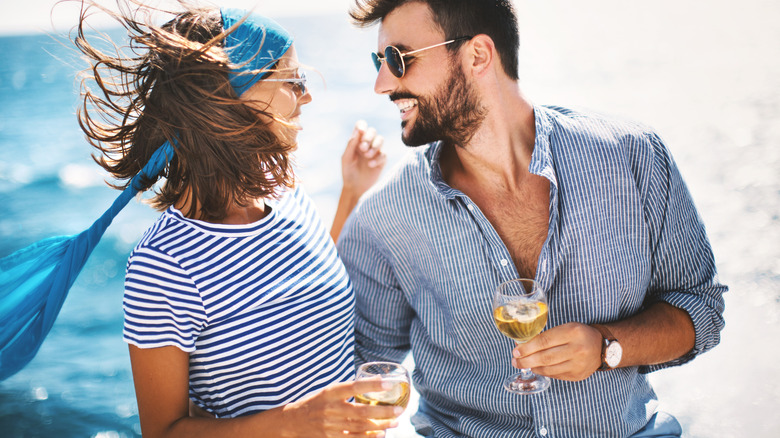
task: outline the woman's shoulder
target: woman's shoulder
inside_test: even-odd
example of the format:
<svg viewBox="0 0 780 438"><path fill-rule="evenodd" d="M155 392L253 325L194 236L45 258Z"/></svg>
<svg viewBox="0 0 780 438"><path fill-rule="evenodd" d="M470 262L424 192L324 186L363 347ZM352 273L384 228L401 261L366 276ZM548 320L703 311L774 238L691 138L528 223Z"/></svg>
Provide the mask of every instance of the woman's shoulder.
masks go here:
<svg viewBox="0 0 780 438"><path fill-rule="evenodd" d="M170 206L167 210L163 211L153 224L148 227L132 251L130 258L131 261L137 254L151 254L168 255L172 242L180 241L179 237L185 232L185 228L182 214Z"/></svg>

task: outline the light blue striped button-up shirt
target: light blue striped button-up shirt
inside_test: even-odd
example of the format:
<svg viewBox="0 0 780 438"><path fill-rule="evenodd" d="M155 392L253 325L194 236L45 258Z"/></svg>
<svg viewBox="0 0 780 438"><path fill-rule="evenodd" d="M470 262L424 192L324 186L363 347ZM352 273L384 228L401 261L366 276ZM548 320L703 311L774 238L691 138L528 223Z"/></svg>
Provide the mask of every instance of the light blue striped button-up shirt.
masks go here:
<svg viewBox="0 0 780 438"><path fill-rule="evenodd" d="M530 171L550 180L549 230L539 258L536 279L549 294L549 328L570 322L599 323L619 320L635 314L654 301L664 301L689 312L696 331L695 348L687 355L669 363L599 372L580 382L553 380L550 389L536 396L519 396L503 390L501 381L516 370L509 365L513 342L499 333L492 320L491 297L497 285L518 275L506 246L480 209L463 193L448 186L442 178L438 161L441 145L436 143L414 151L382 184L365 197L346 225L338 246L357 293L356 346L358 361L401 360L411 350L415 363L413 382L421 397L419 410L412 420L421 434L439 437L625 437L641 429L657 409L656 396L644 374L662 368L684 363L719 343L726 287L719 283L705 229L670 153L656 134L642 125L562 108L535 106L536 136Z"/></svg>

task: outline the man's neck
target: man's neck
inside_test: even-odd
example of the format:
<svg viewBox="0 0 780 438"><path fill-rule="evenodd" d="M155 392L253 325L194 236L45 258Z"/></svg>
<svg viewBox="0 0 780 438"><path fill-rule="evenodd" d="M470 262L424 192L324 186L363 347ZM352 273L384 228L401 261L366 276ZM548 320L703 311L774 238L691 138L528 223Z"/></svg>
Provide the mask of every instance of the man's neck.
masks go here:
<svg viewBox="0 0 780 438"><path fill-rule="evenodd" d="M508 86L501 92L485 96L485 104L487 115L479 129L466 145L446 145L441 157L441 165L443 176L448 183L457 189L459 185L472 184L496 187L517 187L529 173L528 169L535 142L535 122L533 106L525 97L515 83L513 87Z"/></svg>

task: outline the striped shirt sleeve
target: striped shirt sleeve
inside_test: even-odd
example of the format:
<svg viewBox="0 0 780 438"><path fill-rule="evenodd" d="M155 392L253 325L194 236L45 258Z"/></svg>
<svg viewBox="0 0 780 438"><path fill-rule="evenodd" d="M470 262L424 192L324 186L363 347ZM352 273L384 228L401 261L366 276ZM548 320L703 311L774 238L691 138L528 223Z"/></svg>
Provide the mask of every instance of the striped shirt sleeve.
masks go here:
<svg viewBox="0 0 780 438"><path fill-rule="evenodd" d="M356 332L356 362L385 361L402 362L411 347L409 342L410 328L414 313L394 276L389 251L383 251L382 240L376 238L372 229L361 225L361 215L352 214L350 218L352 232L339 242L340 252L348 253L349 257L344 258L354 288L363 292L356 295ZM370 305L371 302L383 302L382 306Z"/></svg>
<svg viewBox="0 0 780 438"><path fill-rule="evenodd" d="M720 333L724 326L724 301L722 295L728 289L718 279L712 251L703 222L698 213L688 189L669 151L657 134L649 133L648 139L652 146L653 160L652 171L648 172L645 199L645 209L646 219L652 234L650 238L652 255L651 282L645 304L662 301L686 311L692 320L696 334L695 346L689 353L673 361L657 365L640 367L639 371L645 373L671 366L680 365L711 349L720 342Z"/></svg>
<svg viewBox="0 0 780 438"><path fill-rule="evenodd" d="M195 341L206 321L206 316L202 300L192 280L175 259L153 247L147 246L140 246L135 249L128 262L125 284L125 290L123 307L125 316L124 333L124 341L142 348L153 348L167 346L175 346L186 352L195 351Z"/></svg>

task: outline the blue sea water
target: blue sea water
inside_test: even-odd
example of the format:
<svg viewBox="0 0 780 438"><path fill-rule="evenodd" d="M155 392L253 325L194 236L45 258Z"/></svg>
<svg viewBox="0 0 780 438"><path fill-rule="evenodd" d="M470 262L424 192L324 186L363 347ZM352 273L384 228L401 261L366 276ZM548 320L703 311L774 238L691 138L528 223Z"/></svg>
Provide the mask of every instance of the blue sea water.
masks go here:
<svg viewBox="0 0 780 438"><path fill-rule="evenodd" d="M679 417L689 437L772 436L780 427L775 415L780 397L777 339L780 334L780 153L780 32L769 19L780 11L771 1L749 0L736 12L726 2L714 2L706 12L668 0L641 5L609 0L604 2L519 2L522 34L521 87L538 103L586 106L644 121L656 128L671 146L707 226L723 280L730 285L722 345L688 365L652 376L663 405ZM71 291L58 320L35 359L18 374L0 383L0 437L136 437L140 432L126 345L122 341L122 281L128 252L158 214L142 202L132 202L109 229ZM84 67L66 38L41 35L0 37L0 253L0 257L46 236L77 233L87 227L119 194L104 184L106 176L90 158L91 151L77 125L78 71ZM318 204L326 221L332 218L340 186L339 155L356 119L365 119L385 136L390 163L396 162L406 150L400 142L396 108L371 92L375 73L367 54L376 48L376 31L351 29L344 15L279 19L297 37L299 58L315 70L309 75L315 101L305 108L297 158L302 182Z"/></svg>
<svg viewBox="0 0 780 438"><path fill-rule="evenodd" d="M112 198L113 191L92 183L74 185L68 182L65 171L88 176L94 173L89 161L89 151L75 123L76 90L74 56L57 41L47 35L0 38L0 50L9 58L0 68L0 237L0 255L6 255L14 250L47 236L75 233L87 227ZM101 430L123 430L133 434L133 417L120 413L123 408L132 411L133 388L127 384L129 373L122 346L116 342L117 321L121 321L121 299L122 258L128 247L114 230L100 245L74 288L57 323L36 359L22 372L2 383L0 387L0 423L4 436L90 436Z"/></svg>

